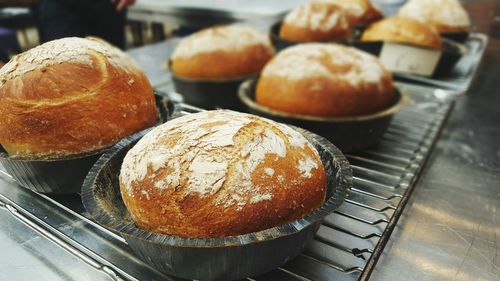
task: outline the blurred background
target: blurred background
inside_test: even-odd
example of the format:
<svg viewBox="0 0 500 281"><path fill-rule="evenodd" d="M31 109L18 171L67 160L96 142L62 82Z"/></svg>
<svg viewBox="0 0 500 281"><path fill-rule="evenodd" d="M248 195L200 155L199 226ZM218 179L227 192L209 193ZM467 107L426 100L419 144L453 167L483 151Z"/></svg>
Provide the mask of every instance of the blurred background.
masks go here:
<svg viewBox="0 0 500 281"><path fill-rule="evenodd" d="M71 34L75 32L68 29L73 16L84 20L86 25L92 25L100 30L109 29L112 34L117 33L110 29L112 25L117 25L124 30L124 44L118 43L114 44L124 49L128 49L162 41L174 36L183 36L201 28L215 24L242 21L252 22L253 26L259 26L264 29L284 15L290 9L308 0L270 1L210 0L180 1L176 0L39 0L0 0L0 61L7 62L12 55L24 51L63 34ZM405 0L381 0L373 2L379 5L386 14L391 12L391 7L396 7L402 4ZM121 10L116 14L102 5L104 4ZM114 19L117 14L121 15L124 20L118 23L122 19Z"/></svg>

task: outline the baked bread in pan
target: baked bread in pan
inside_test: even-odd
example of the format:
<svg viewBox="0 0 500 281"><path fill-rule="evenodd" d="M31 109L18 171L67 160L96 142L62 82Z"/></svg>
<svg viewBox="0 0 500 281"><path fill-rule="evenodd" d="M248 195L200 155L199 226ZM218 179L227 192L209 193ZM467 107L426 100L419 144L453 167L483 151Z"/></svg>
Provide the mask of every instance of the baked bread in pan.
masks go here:
<svg viewBox="0 0 500 281"><path fill-rule="evenodd" d="M241 25L228 25L224 26L217 26L205 29L195 33L182 40L175 49L170 60L170 66L173 74L184 78L201 79L227 79L250 75L258 73L267 62L274 54L274 50L268 36L250 27Z"/></svg>
<svg viewBox="0 0 500 281"><path fill-rule="evenodd" d="M351 26L359 24L364 24L372 22L379 19L384 18L381 12L376 6L372 4L370 0L312 0L312 2L328 4L337 6L342 10L349 22Z"/></svg>
<svg viewBox="0 0 500 281"><path fill-rule="evenodd" d="M296 114L327 117L335 117L355 116L373 113L391 105L393 90L391 74L384 67L373 55L351 48L335 44L307 43L287 48L270 61L263 70L257 84L256 93L256 102L271 109Z"/></svg>
<svg viewBox="0 0 500 281"><path fill-rule="evenodd" d="M350 33L350 26L342 9L337 6L320 3L310 2L297 7L287 14L282 23L280 30L280 37L290 41L303 42L328 41L341 39L347 37Z"/></svg>
<svg viewBox="0 0 500 281"><path fill-rule="evenodd" d="M458 0L410 0L399 10L398 15L418 20L427 25L434 27L439 33L448 32L468 32L470 29L470 19L466 11Z"/></svg>
<svg viewBox="0 0 500 281"><path fill-rule="evenodd" d="M128 152L123 161L120 173L120 188L124 203L138 227L155 232L187 238L225 237L259 231L284 224L303 217L323 204L326 194L326 181L325 170L317 151L301 134L285 125L259 117L231 111L207 111L178 118L157 127L147 134Z"/></svg>
<svg viewBox="0 0 500 281"><path fill-rule="evenodd" d="M152 87L142 70L120 50L99 39L65 38L46 43L16 56L0 70L0 143L10 156L16 156L34 159L42 159L88 152L110 146L122 138L142 129L152 126L156 123L155 101Z"/></svg>
<svg viewBox="0 0 500 281"><path fill-rule="evenodd" d="M383 19L368 26L361 36L361 41L381 41L405 43L413 45L421 46L436 49L441 49L442 43L439 33L437 33L435 29L414 19L397 16Z"/></svg>

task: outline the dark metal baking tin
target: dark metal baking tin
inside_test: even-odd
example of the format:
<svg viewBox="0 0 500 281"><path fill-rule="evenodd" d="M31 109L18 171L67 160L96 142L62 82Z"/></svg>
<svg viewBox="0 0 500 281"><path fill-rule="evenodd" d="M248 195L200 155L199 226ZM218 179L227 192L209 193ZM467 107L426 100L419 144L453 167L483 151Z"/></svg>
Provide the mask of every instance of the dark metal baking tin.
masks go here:
<svg viewBox="0 0 500 281"><path fill-rule="evenodd" d="M437 78L441 76L445 75L451 71L460 58L466 54L467 50L465 46L456 42L446 39L442 39L442 53L440 58L432 75L432 77ZM380 55L384 42L382 41L364 42L355 40L348 43L350 45L356 48L372 54L376 56ZM431 50L435 50L433 49L411 45L409 45L418 48L422 48Z"/></svg>
<svg viewBox="0 0 500 281"><path fill-rule="evenodd" d="M460 43L465 43L469 37L470 33L471 32L444 32L440 33L441 37Z"/></svg>
<svg viewBox="0 0 500 281"><path fill-rule="evenodd" d="M239 86L242 82L250 78L258 76L257 74L228 79L212 79L214 80L192 79L178 76L172 73L172 78L176 91L181 94L184 98L185 103L190 104L205 109L228 109L241 111L245 108L238 99L237 94Z"/></svg>
<svg viewBox="0 0 500 281"><path fill-rule="evenodd" d="M272 25L270 31L270 35L271 41L275 48L277 52L278 52L286 48L300 43L301 42L291 41L287 40L280 37L280 31L282 23L282 21L281 21Z"/></svg>
<svg viewBox="0 0 500 281"><path fill-rule="evenodd" d="M409 96L401 92L395 87L393 100L390 107L382 111L368 115L349 117L329 117L331 118L292 114L268 108L259 104L255 100L255 89L257 80L252 79L244 82L241 86L239 92L239 97L248 108L251 113L272 119L280 122L287 123L304 128L320 135L328 139L343 152L347 152L359 150L370 146L376 143L379 138L384 134L389 126L394 114L402 109L409 101Z"/></svg>
<svg viewBox="0 0 500 281"><path fill-rule="evenodd" d="M286 48L297 44L306 43L311 43L309 42L305 42L291 41L280 37L280 31L282 23L282 21L281 21L272 25L270 29L270 35L271 41L275 48L277 52L278 52ZM322 43L340 43L344 44L347 42L347 38L344 39L327 41L322 41Z"/></svg>
<svg viewBox="0 0 500 281"><path fill-rule="evenodd" d="M82 184L89 170L107 148L101 149L94 151L62 157L39 159L30 159L14 157L10 157L0 145L0 163L11 176L23 186L35 191L43 193L76 193L80 192ZM158 124L166 122L173 111L173 106L166 97L155 94L157 109L157 118Z"/></svg>
<svg viewBox="0 0 500 281"><path fill-rule="evenodd" d="M168 274L188 279L207 280L232 280L261 274L271 270L285 263L300 253L307 242L311 240L319 227L323 218L332 212L344 201L352 186L352 173L348 161L337 148L325 139L302 129L295 128L301 133L314 145L319 152L327 174L327 200L322 206L303 218L284 225L253 233L221 238L183 238L150 232L136 227L122 200L119 185L119 172L124 157L128 151L147 131L142 132L123 140L105 153L95 164L87 176L82 188L82 201L87 211L98 223L122 236L137 255L147 263Z"/></svg>

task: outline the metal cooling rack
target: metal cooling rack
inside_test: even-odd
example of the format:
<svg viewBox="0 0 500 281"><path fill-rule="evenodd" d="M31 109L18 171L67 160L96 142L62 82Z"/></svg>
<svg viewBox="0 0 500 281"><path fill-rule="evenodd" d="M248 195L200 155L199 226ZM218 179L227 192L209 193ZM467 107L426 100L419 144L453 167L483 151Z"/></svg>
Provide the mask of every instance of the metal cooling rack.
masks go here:
<svg viewBox="0 0 500 281"><path fill-rule="evenodd" d="M420 86L401 84L399 85L412 96L412 103L405 109L396 115L388 131L375 147L347 155L354 171L354 186L351 194L347 200L338 210L327 217L318 232L314 241L308 245L302 254L284 266L262 276L246 279L254 280L367 280L375 266L401 214L428 156L451 109L452 104L436 97L442 96L442 91ZM130 249L123 239L98 225L87 218L78 195L50 196L42 195L20 187L5 172L0 174L0 210L5 211L20 222L38 233L41 237L62 248L88 266L88 270L96 271L109 280L177 280L161 273L146 265L132 254ZM186 113L196 111L195 107L182 107ZM51 257L47 252L45 259L61 259L61 256Z"/></svg>

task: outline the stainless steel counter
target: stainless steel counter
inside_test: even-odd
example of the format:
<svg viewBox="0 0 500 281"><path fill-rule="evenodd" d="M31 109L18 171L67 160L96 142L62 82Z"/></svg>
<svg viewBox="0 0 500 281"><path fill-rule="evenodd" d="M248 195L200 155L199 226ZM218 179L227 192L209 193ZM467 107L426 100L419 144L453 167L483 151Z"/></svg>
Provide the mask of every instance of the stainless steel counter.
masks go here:
<svg viewBox="0 0 500 281"><path fill-rule="evenodd" d="M499 1L465 1L476 29L490 34L490 43L483 60L483 64L476 81L466 96L459 98L442 135L428 163L404 213L372 276L371 280L500 280L500 258L499 254L500 234L500 111L498 106L500 102L500 45L499 26L500 5Z"/></svg>
<svg viewBox="0 0 500 281"><path fill-rule="evenodd" d="M500 72L500 50L491 48L487 52L479 77L467 96L459 98L441 138L436 147L404 214L372 276L372 280L500 280L500 258L498 249L500 242L500 113L498 106L500 102L500 85L497 77Z"/></svg>

